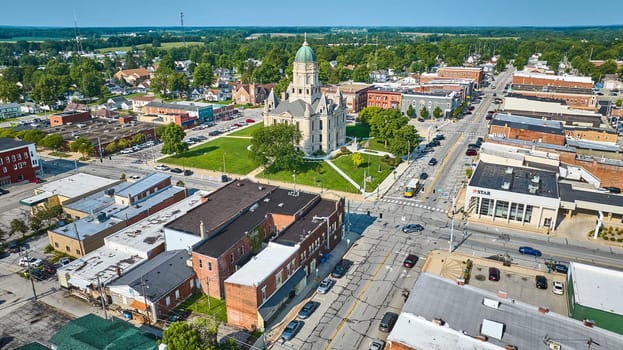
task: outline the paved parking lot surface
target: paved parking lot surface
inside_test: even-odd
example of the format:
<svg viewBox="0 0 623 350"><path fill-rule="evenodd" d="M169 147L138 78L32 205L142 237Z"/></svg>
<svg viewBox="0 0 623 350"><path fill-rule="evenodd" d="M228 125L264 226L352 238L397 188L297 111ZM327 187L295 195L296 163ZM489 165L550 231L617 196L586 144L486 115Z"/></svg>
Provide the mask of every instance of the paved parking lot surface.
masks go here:
<svg viewBox="0 0 623 350"><path fill-rule="evenodd" d="M59 329L72 319L70 316L41 302L25 302L8 314L0 318L0 349L4 350L13 349L26 344L37 341L45 345L50 345L48 341Z"/></svg>

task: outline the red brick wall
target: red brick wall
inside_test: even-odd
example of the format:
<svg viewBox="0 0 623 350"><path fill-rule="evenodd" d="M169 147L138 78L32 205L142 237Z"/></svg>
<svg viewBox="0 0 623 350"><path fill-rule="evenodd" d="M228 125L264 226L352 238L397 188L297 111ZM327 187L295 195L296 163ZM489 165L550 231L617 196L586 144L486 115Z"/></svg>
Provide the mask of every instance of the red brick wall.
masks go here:
<svg viewBox="0 0 623 350"><path fill-rule="evenodd" d="M490 134L498 136L503 136L510 139L516 139L533 142L533 141L559 145L565 145L565 135L560 135L547 133L543 133L530 130L516 128L512 128L507 126L497 125L490 125Z"/></svg>
<svg viewBox="0 0 623 350"><path fill-rule="evenodd" d="M588 83L577 82L571 81L567 81L560 79L549 79L537 77L525 76L516 76L514 75L512 79L512 83L515 84L533 85L542 86L572 87L573 88L584 88L591 89L593 86L592 82Z"/></svg>
<svg viewBox="0 0 623 350"><path fill-rule="evenodd" d="M162 297L157 303L157 319L163 319L166 314L190 296L196 291L194 280L197 278L193 275L191 278L187 279L178 286L178 288L174 289L167 294ZM166 304L166 299L167 295L170 299L170 303L168 307ZM176 298L175 293L176 290L179 290L179 298ZM153 314L151 316L153 322Z"/></svg>
<svg viewBox="0 0 623 350"><path fill-rule="evenodd" d="M526 96L530 96L553 99L558 100L564 100L568 106L579 108L587 109L591 109L595 107L593 104L593 97L590 95L566 94L549 92L529 91L521 90L523 91L517 91L513 90L513 93Z"/></svg>
<svg viewBox="0 0 623 350"><path fill-rule="evenodd" d="M602 188L612 186L623 188L623 176L620 175L623 173L623 167L599 163L595 161L590 162L577 160L575 153L567 152L560 152L560 161L563 162L574 165L581 166L592 174L600 179Z"/></svg>
<svg viewBox="0 0 623 350"><path fill-rule="evenodd" d="M379 107L383 109L388 109L393 108L397 109L400 108L401 98L401 93L392 91L369 90L367 96L367 106L370 107L374 106Z"/></svg>
<svg viewBox="0 0 623 350"><path fill-rule="evenodd" d="M49 118L51 126L56 126L65 125L70 122L73 123L79 122L86 121L90 120L91 118L90 112L86 111L84 112L76 112L75 114L62 116L60 115L53 115Z"/></svg>
<svg viewBox="0 0 623 350"><path fill-rule="evenodd" d="M221 281L225 281L219 273L219 262L217 258L207 256L193 251L192 256L193 268L197 276L200 281L201 287L203 293L212 297L222 299L224 291L221 288Z"/></svg>
<svg viewBox="0 0 623 350"><path fill-rule="evenodd" d="M225 287L227 315L228 324L252 330L260 328L258 322L258 317L257 310L259 305L255 287L239 285L235 284L225 283Z"/></svg>
<svg viewBox="0 0 623 350"><path fill-rule="evenodd" d="M9 182L12 183L23 181L29 181L36 177L35 170L32 165L32 161L28 146L23 147L0 153L0 177L3 183Z"/></svg>
<svg viewBox="0 0 623 350"><path fill-rule="evenodd" d="M449 79L473 79L477 86L483 81L484 77L484 72L482 69L478 70L461 68L462 67L443 67L438 69L437 74L439 78Z"/></svg>
<svg viewBox="0 0 623 350"><path fill-rule="evenodd" d="M565 129L565 135L578 139L590 141L606 142L617 143L617 133L609 133L604 130L577 129L576 129Z"/></svg>

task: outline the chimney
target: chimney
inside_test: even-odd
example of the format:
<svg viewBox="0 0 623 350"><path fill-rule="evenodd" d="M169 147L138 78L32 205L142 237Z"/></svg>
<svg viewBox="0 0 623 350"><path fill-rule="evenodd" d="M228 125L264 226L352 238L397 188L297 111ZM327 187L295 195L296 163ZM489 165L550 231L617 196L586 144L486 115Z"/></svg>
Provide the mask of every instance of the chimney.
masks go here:
<svg viewBox="0 0 623 350"><path fill-rule="evenodd" d="M203 220L201 220L200 223L200 228L199 226L200 232L200 236L203 241L205 238L205 229Z"/></svg>

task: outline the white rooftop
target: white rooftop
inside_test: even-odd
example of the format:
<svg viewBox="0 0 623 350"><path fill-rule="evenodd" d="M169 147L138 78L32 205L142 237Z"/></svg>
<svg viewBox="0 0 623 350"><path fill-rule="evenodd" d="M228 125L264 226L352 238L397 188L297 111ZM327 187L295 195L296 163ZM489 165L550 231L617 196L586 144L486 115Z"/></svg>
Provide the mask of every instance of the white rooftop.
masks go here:
<svg viewBox="0 0 623 350"><path fill-rule="evenodd" d="M23 201L27 202L32 198L50 197L53 195L58 195L69 198L74 198L95 190L117 183L120 180L114 180L98 176L83 173L79 173L58 180L47 183L35 190L36 195L32 197L24 199Z"/></svg>
<svg viewBox="0 0 623 350"><path fill-rule="evenodd" d="M268 246L258 254L252 258L249 262L228 278L224 282L235 284L251 286L258 285L271 275L281 266L295 255L299 249L299 245L291 246L287 246L272 242L269 242Z"/></svg>
<svg viewBox="0 0 623 350"><path fill-rule="evenodd" d="M203 191L197 191L192 195L106 238L105 245L72 262L61 269L62 273L69 274L74 281L80 281L84 284L96 283L98 275L100 277L100 281L105 284L117 278L119 273L123 274L153 257L153 250L165 242L163 228L165 224L185 214L190 210L201 204L201 197L208 193Z"/></svg>
<svg viewBox="0 0 623 350"><path fill-rule="evenodd" d="M582 110L569 108L567 105L564 105L559 102L540 101L531 99L508 96L504 98L503 107L504 110L514 110L535 112L554 115L559 114L570 114L587 116L591 116L597 118L601 118L601 115L593 112Z"/></svg>
<svg viewBox="0 0 623 350"><path fill-rule="evenodd" d="M437 324L411 313L402 312L399 317L392 331L387 339L390 342L403 344L413 349L426 350L450 349L465 350L499 350L504 348L488 342L484 342L463 334L449 327L447 323L443 326Z"/></svg>
<svg viewBox="0 0 623 350"><path fill-rule="evenodd" d="M592 84L593 82L591 77L581 76L562 76L531 72L523 71L514 72L514 76L523 77L546 79L552 80L573 82L584 83Z"/></svg>
<svg viewBox="0 0 623 350"><path fill-rule="evenodd" d="M580 263L570 262L570 273L572 277L575 302L584 306L616 314L623 315L623 299L619 298L623 293L623 272Z"/></svg>

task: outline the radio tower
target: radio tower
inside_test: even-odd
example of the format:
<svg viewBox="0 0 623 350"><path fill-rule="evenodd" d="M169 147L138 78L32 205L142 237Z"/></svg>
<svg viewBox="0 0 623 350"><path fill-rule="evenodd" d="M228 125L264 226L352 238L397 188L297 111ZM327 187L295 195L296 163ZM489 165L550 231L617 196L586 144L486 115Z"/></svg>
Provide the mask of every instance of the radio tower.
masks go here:
<svg viewBox="0 0 623 350"><path fill-rule="evenodd" d="M78 28L77 21L77 17L75 11L74 12L74 20L75 32L76 48L77 54L80 55L83 53L83 50L80 39L80 34Z"/></svg>
<svg viewBox="0 0 623 350"><path fill-rule="evenodd" d="M184 16L183 12L180 12L180 20L182 32L183 46L186 47L185 37L184 24Z"/></svg>

